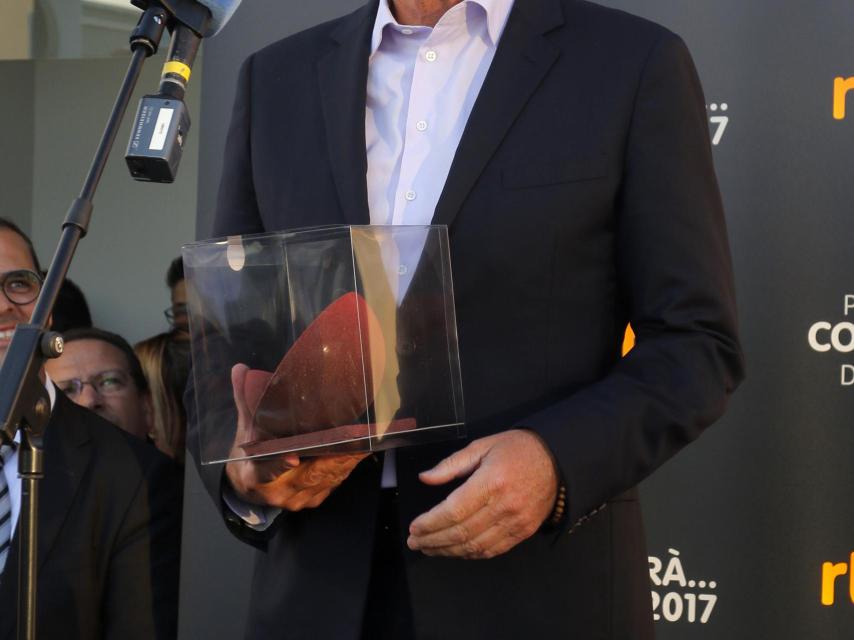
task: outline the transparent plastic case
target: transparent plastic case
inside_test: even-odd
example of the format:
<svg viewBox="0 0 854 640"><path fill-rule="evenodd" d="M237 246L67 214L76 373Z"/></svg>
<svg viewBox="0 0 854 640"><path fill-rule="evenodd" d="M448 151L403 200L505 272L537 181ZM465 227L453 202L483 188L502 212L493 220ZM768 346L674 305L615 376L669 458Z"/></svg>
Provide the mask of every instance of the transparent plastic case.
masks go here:
<svg viewBox="0 0 854 640"><path fill-rule="evenodd" d="M204 241L182 247L189 303L196 413L200 431L202 463L207 464L293 452L312 455L376 450L464 436L463 402L447 228L443 226L334 226Z"/></svg>

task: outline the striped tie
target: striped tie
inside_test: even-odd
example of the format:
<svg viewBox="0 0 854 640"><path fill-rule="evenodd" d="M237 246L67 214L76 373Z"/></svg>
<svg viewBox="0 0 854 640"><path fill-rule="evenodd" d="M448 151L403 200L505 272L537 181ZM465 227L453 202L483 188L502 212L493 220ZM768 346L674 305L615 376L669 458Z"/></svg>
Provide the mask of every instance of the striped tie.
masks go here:
<svg viewBox="0 0 854 640"><path fill-rule="evenodd" d="M11 543L12 526L11 517L11 500L4 470L4 465L15 449L7 445L2 445L0 448L0 575L2 575L5 565Z"/></svg>

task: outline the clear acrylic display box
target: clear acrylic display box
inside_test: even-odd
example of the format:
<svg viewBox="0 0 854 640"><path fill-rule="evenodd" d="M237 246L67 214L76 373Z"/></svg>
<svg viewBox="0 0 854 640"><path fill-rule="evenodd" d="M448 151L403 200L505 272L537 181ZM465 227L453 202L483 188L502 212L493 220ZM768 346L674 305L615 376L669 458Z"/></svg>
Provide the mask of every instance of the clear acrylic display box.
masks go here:
<svg viewBox="0 0 854 640"><path fill-rule="evenodd" d="M202 459L205 464L294 452L310 455L372 451L464 436L463 403L447 228L443 226L336 226L224 238L183 246L191 332L194 389Z"/></svg>

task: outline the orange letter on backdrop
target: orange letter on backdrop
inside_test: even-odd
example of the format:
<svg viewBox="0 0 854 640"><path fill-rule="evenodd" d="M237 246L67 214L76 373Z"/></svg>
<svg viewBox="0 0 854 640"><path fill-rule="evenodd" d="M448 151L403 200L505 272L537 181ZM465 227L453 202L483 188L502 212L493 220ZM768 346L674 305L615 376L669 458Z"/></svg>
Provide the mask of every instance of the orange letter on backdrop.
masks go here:
<svg viewBox="0 0 854 640"><path fill-rule="evenodd" d="M836 120L843 120L846 116L846 101L848 93L854 89L854 77L848 78L836 77L834 84L834 100L833 115Z"/></svg>
<svg viewBox="0 0 854 640"><path fill-rule="evenodd" d="M854 604L854 552L851 553L850 560L850 565L851 571L849 575L849 596L852 604Z"/></svg>
<svg viewBox="0 0 854 640"><path fill-rule="evenodd" d="M822 604L826 606L832 606L835 601L835 586L838 578L847 574L850 567L845 563L837 563L825 562L822 566L822 576L821 599Z"/></svg>
<svg viewBox="0 0 854 640"><path fill-rule="evenodd" d="M634 347L636 338L631 325L627 325L625 333L624 338L622 349L622 355L624 356Z"/></svg>

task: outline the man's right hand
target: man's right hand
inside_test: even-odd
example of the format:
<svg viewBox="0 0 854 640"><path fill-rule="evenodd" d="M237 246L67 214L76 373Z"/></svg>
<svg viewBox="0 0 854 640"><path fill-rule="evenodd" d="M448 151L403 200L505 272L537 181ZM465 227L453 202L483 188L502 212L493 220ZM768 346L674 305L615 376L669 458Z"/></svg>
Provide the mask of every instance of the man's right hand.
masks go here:
<svg viewBox="0 0 854 640"><path fill-rule="evenodd" d="M290 511L298 511L305 508L314 508L320 505L336 487L346 479L358 463L368 455L367 453L323 456L302 460L295 454L287 454L273 458L229 462L226 466L227 478L238 496L250 503L281 508ZM238 413L238 425L231 457L240 455L236 450L237 444L258 439L251 411L246 402L245 391L246 376L249 369L245 364L238 364L233 367L231 374L235 402Z"/></svg>

